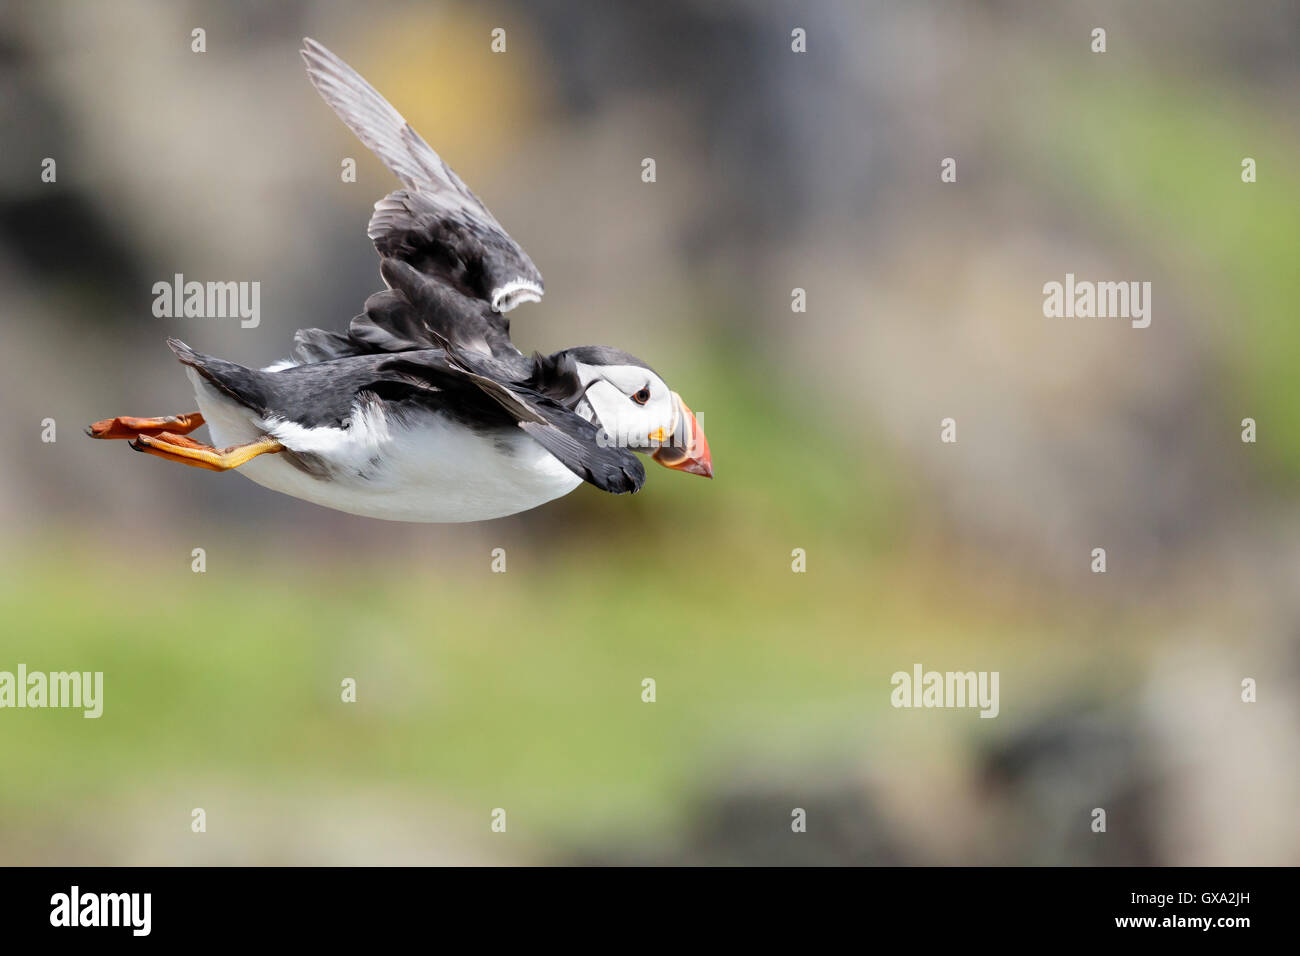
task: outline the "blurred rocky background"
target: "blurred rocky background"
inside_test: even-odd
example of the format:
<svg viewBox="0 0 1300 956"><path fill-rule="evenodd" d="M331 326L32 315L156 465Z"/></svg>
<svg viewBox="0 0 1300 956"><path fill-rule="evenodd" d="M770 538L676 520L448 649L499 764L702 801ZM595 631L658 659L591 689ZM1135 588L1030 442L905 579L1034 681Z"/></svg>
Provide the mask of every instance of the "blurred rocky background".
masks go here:
<svg viewBox="0 0 1300 956"><path fill-rule="evenodd" d="M1 313L0 668L104 670L106 712L0 711L0 863L765 863L1294 864L1300 861L1300 509L1300 358L1299 9L1286 2L953 2L373 3L52 2L0 7L0 307ZM647 358L702 416L716 457L712 484L658 471L635 499L610 499L587 487L534 513L474 526L418 526L366 521L83 439L81 427L105 415L186 412L194 402L164 337L255 366L281 358L298 326L343 327L380 283L364 223L394 180L317 98L296 55L301 36L313 35L359 69L473 187L546 274L547 300L512 314L515 340L526 352L601 341ZM928 669L1000 671L1001 716L891 708L889 675L920 662ZM1065 277L1152 282L1153 323L1042 317L1042 284ZM187 278L261 282L261 321L154 318L152 284ZM356 705L338 702L343 677L359 681ZM190 833L191 808L208 810L208 833ZM488 830L495 807L509 812L507 835ZM1258 703L1241 703L1242 679L1258 680ZM357 183L339 180L343 157L358 160ZM495 547L507 549L508 573L489 572ZM957 420L957 444L938 441L945 417ZM658 701L641 703L642 678L657 679ZM957 159L957 182L939 182L944 157ZM1090 832L1094 807L1107 809L1108 832ZM1245 156L1257 160L1258 183L1240 182ZM791 573L792 549L807 550L807 574ZM1107 53L1090 52L1093 28L1107 30ZM1258 443L1239 440L1245 417L1257 420ZM657 183L641 182L642 158L656 159ZM1107 573L1090 572L1095 547L1107 549ZM792 809L807 810L807 833L791 832ZM793 28L807 30L807 53L791 52ZM57 160L57 183L41 182L44 158ZM40 442L43 419L57 421L57 442Z"/></svg>

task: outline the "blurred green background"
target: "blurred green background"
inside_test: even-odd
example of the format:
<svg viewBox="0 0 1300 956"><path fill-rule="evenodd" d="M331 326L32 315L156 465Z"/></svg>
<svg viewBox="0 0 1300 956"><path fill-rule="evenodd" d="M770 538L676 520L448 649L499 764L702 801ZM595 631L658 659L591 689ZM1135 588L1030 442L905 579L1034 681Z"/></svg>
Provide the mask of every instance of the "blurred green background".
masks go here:
<svg viewBox="0 0 1300 956"><path fill-rule="evenodd" d="M0 863L768 863L1293 864L1300 861L1300 602L1296 480L1300 478L1298 169L1300 12L1290 3L662 3L125 3L11 4L1 14L0 272L4 461L0 471L0 670L103 670L105 711L0 710ZM546 274L547 300L512 314L514 339L524 351L600 342L643 356L699 414L715 454L713 483L654 469L642 494L616 499L587 487L527 515L464 527L391 524L325 511L230 476L177 468L79 434L99 417L189 411L193 397L163 338L259 367L284 356L295 327L342 328L380 282L364 222L394 180L315 96L296 53L302 35L317 37L369 78L480 195ZM913 666L1001 672L1001 714L891 708L890 675ZM1153 283L1153 323L1042 317L1042 288L1065 275ZM191 279L261 281L263 321L153 318L151 286L179 271ZM957 183L938 182L943 157L957 159ZM1257 419L1259 443L1240 442L1242 418ZM1092 808L1107 808L1108 833L1090 832ZM944 417L957 419L958 443L939 443ZM792 28L808 30L808 53L790 52ZM340 182L342 158L357 158L358 182ZM1108 573L1090 573L1094 547L1107 548ZM1258 680L1258 703L1240 702L1242 679ZM1240 182L1244 156L1257 160L1258 183ZM641 183L642 158L656 158L658 182ZM58 183L40 181L43 158L57 159ZM192 808L206 809L207 833L190 832ZM790 832L794 807L808 811L808 832ZM1096 26L1107 29L1107 53L1089 51ZM793 288L807 290L807 313L790 311ZM507 833L489 830L496 807L508 811ZM489 49L495 27L507 30L507 53ZM206 30L207 53L190 52L194 28Z"/></svg>

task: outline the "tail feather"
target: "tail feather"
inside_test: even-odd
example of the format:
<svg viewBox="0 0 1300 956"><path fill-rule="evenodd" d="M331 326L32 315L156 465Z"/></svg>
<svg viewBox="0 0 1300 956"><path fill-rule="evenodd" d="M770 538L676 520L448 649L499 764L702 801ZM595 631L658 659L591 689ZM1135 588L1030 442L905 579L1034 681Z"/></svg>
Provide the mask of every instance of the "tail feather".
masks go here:
<svg viewBox="0 0 1300 956"><path fill-rule="evenodd" d="M261 415L268 415L269 405L264 373L235 363L197 352L179 339L169 337L166 342L181 363L196 370L203 378L223 393Z"/></svg>

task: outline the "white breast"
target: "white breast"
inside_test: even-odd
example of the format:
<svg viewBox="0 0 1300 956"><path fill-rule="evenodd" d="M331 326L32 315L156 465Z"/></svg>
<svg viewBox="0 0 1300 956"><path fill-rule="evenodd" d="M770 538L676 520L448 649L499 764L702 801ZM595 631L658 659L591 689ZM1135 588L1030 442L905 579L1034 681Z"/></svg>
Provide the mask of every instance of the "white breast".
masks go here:
<svg viewBox="0 0 1300 956"><path fill-rule="evenodd" d="M450 523L490 519L528 510L573 491L582 481L526 434L506 432L500 440L476 433L434 413L418 413L407 420L389 419L377 405L356 407L347 428L308 428L278 419L264 420L213 388L193 370L187 368L215 447L248 442L268 432L293 451L317 455L329 468L328 476L316 476L305 472L278 454L261 455L238 469L248 478L270 489L326 507L373 518L419 522Z"/></svg>

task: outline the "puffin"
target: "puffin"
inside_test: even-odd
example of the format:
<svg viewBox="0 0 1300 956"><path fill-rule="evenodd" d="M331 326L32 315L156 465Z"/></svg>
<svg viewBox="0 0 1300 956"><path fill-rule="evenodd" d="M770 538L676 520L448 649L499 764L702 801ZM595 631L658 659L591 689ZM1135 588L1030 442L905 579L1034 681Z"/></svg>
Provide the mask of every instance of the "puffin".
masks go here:
<svg viewBox="0 0 1300 956"><path fill-rule="evenodd" d="M305 328L294 334L292 357L258 369L198 352L174 337L166 340L192 382L198 411L150 418L122 416L97 421L86 430L95 439L124 439L134 450L180 464L221 472L237 470L259 485L321 506L375 519L444 523L494 519L526 511L567 494L584 482L611 494L636 493L646 480L640 454L670 469L712 478L710 446L692 410L646 362L614 347L585 345L527 357L512 344L507 312L543 296L542 274L481 201L379 92L322 44L307 38L301 51L311 83L348 128L393 172L402 185L376 203L366 231L378 254L384 289L368 297L345 331ZM210 445L188 436L206 424Z"/></svg>

